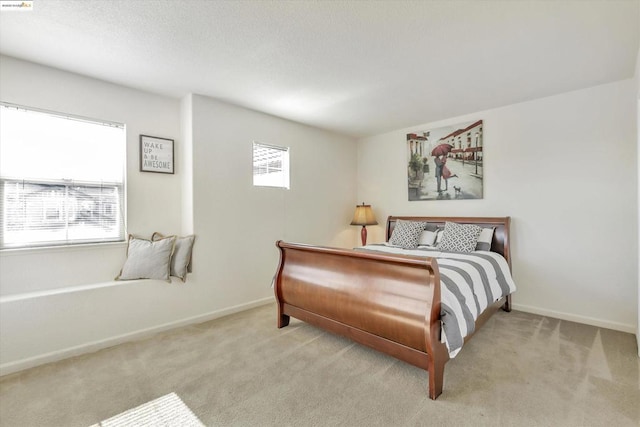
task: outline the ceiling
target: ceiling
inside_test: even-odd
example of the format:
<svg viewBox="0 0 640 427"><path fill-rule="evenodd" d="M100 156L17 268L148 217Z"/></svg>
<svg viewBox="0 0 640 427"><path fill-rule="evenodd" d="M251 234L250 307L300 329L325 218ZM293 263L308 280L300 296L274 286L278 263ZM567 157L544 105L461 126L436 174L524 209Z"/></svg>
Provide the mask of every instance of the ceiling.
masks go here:
<svg viewBox="0 0 640 427"><path fill-rule="evenodd" d="M264 112L355 137L373 135L405 127L633 77L640 38L640 0L572 1L444 1L300 1L108 0L34 0L32 12L0 12L0 53L124 85L178 98L190 93L205 95Z"/></svg>

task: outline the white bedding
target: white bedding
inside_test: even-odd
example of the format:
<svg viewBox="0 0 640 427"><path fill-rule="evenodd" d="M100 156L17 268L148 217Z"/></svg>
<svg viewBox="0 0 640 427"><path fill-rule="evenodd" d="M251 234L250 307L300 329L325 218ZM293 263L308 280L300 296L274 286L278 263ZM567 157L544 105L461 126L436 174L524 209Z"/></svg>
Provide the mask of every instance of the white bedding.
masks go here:
<svg viewBox="0 0 640 427"><path fill-rule="evenodd" d="M415 249L405 249L384 244L382 245L369 245L357 248L361 250L436 258L441 276L441 312L443 331L443 340L447 346L451 358L455 357L461 349L465 337L474 331L475 321L482 312L490 305L501 298L515 291L515 286L507 262L504 257L497 253L486 251L477 251L466 253L443 252L427 247L419 247Z"/></svg>

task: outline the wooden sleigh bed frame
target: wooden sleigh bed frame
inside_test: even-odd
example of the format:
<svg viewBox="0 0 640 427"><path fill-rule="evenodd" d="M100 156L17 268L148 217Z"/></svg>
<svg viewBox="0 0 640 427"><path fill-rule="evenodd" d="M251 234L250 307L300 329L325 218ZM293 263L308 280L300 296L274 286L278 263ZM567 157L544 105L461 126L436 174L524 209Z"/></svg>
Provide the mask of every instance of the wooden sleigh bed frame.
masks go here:
<svg viewBox="0 0 640 427"><path fill-rule="evenodd" d="M281 253L274 288L278 311L277 326L281 329L289 324L290 316L340 335L428 371L429 375L429 397L435 400L443 391L444 367L449 358L446 346L441 341L440 278L437 261L432 258L377 253L288 243L279 240L276 244ZM446 221L490 227L495 227L491 250L504 256L510 268L509 234L510 218L434 217L406 217L390 216L387 221L385 240L389 240L397 220L423 221L444 226ZM500 308L510 312L512 296L508 295L487 308L476 320L476 331Z"/></svg>

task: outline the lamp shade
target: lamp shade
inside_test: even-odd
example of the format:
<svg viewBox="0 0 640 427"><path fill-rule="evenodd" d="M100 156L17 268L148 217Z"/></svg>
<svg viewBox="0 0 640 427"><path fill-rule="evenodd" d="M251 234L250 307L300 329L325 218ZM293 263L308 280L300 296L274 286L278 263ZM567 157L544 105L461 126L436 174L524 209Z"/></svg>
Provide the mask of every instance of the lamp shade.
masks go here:
<svg viewBox="0 0 640 427"><path fill-rule="evenodd" d="M378 223L376 220L370 205L366 205L364 204L356 206L356 208L353 219L350 225L359 225L363 226L370 225L377 225Z"/></svg>

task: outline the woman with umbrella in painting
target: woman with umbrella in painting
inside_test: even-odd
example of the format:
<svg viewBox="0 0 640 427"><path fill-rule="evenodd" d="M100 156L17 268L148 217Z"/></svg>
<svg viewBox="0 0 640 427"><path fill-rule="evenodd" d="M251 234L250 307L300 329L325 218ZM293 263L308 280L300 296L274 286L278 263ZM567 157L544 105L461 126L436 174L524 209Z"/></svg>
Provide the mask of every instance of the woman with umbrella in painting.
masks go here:
<svg viewBox="0 0 640 427"><path fill-rule="evenodd" d="M435 171L435 175L437 182L437 190L438 194L442 194L441 185L441 178L445 177L445 185L446 187L444 191L448 191L448 178L458 176L456 175L452 175L450 171L446 166L446 157L448 153L452 150L452 146L448 144L444 143L437 146L432 150L431 155L435 156L434 161L436 166Z"/></svg>

